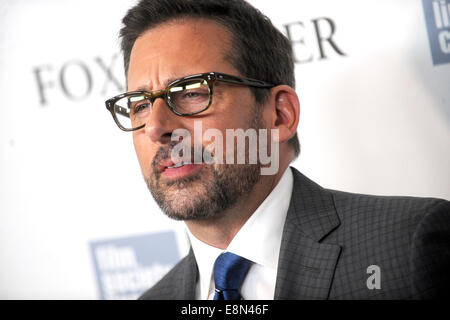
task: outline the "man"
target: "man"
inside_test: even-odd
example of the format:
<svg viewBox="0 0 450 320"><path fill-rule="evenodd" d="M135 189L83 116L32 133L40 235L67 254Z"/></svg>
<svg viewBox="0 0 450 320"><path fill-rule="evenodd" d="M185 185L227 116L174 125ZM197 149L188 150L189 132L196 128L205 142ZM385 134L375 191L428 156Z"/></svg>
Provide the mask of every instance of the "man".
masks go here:
<svg viewBox="0 0 450 320"><path fill-rule="evenodd" d="M299 101L295 91L293 56L290 43L271 23L269 19L243 0L142 0L126 14L121 32L128 92L107 101L107 105L120 129L132 131L134 144L143 175L152 194L164 212L171 218L185 221L192 246L190 252L162 280L142 295L142 299L412 299L444 297L450 282L450 203L446 200L404 197L384 197L354 194L324 189L288 165L299 155L300 149L296 133L299 117ZM215 130L215 139L226 136L229 129L255 130L268 129L259 135L276 143L276 147L258 144L258 151L264 148L271 154L278 152L279 156L273 159L278 169L274 174L261 174L266 166L258 152L258 160L252 164L250 142L244 148L245 163L222 161L237 147L235 142L219 144L214 141L214 148L209 149L211 138L195 135L199 122L203 130ZM207 155L207 149L215 162L198 161L197 155ZM185 143L182 153L173 152L180 143Z"/></svg>

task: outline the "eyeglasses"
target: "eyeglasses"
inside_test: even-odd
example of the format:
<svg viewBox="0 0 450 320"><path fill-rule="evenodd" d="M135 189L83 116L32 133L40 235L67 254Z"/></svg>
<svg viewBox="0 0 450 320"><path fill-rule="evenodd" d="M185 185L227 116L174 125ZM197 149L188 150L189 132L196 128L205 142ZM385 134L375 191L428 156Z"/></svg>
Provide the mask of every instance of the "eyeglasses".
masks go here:
<svg viewBox="0 0 450 320"><path fill-rule="evenodd" d="M162 98L171 111L177 115L182 116L188 116L197 114L208 109L212 102L214 85L216 81L261 88L271 88L275 85L266 82L249 78L244 78L222 73L211 72L188 76L171 82L165 89L151 92L141 91L128 92L114 97L106 101L106 107L111 113L116 124L124 131L132 131L142 129L145 125L151 113L154 102L157 98Z"/></svg>

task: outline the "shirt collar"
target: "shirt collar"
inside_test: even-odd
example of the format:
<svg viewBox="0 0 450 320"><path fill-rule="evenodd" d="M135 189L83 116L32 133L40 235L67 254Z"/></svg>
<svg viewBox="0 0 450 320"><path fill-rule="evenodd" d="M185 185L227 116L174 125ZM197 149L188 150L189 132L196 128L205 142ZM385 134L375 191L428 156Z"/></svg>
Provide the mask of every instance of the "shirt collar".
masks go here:
<svg viewBox="0 0 450 320"><path fill-rule="evenodd" d="M278 261L284 224L289 206L293 185L293 176L292 171L288 166L277 185L256 210L237 233L229 245L226 251L232 252L262 266L276 270L278 266ZM199 276L200 293L203 298L209 290L215 259L225 250L218 249L199 240L186 228L192 246L199 270Z"/></svg>

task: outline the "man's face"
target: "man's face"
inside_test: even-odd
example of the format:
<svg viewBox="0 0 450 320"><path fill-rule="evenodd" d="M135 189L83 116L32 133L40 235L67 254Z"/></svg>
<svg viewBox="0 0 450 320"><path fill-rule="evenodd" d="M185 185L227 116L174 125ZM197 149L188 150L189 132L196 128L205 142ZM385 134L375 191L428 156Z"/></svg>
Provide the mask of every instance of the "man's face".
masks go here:
<svg viewBox="0 0 450 320"><path fill-rule="evenodd" d="M194 121L201 121L203 131L212 128L219 130L225 138L227 129L243 129L263 127L261 118L254 113L256 108L253 95L248 87L217 82L214 88L213 101L209 109L197 115L181 117L173 113L162 99L155 100L152 112L144 129L133 131L133 141L142 172L149 188L158 204L169 217L180 220L204 219L216 217L234 204L244 195L248 194L259 179L260 165L212 164L193 164L171 169L171 152L175 143L170 141L172 132L177 129L184 129L190 132L193 143L203 137L194 136ZM164 89L168 82L190 75L214 71L236 75L241 75L226 59L230 46L230 36L224 28L211 21L187 19L182 21L173 21L148 30L137 39L131 53L128 74L128 91L141 90L151 91ZM200 141L203 147L212 141Z"/></svg>

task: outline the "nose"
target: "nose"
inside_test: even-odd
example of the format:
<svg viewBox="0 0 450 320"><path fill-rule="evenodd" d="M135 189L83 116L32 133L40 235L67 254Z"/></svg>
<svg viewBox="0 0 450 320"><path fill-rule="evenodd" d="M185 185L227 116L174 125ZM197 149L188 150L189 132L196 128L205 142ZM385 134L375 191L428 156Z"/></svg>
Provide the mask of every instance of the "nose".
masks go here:
<svg viewBox="0 0 450 320"><path fill-rule="evenodd" d="M178 128L181 128L181 118L172 112L167 105L163 98L157 98L153 103L151 113L149 117L146 122L145 128L145 134L155 143L162 144L166 144L170 143L171 139L172 132Z"/></svg>

